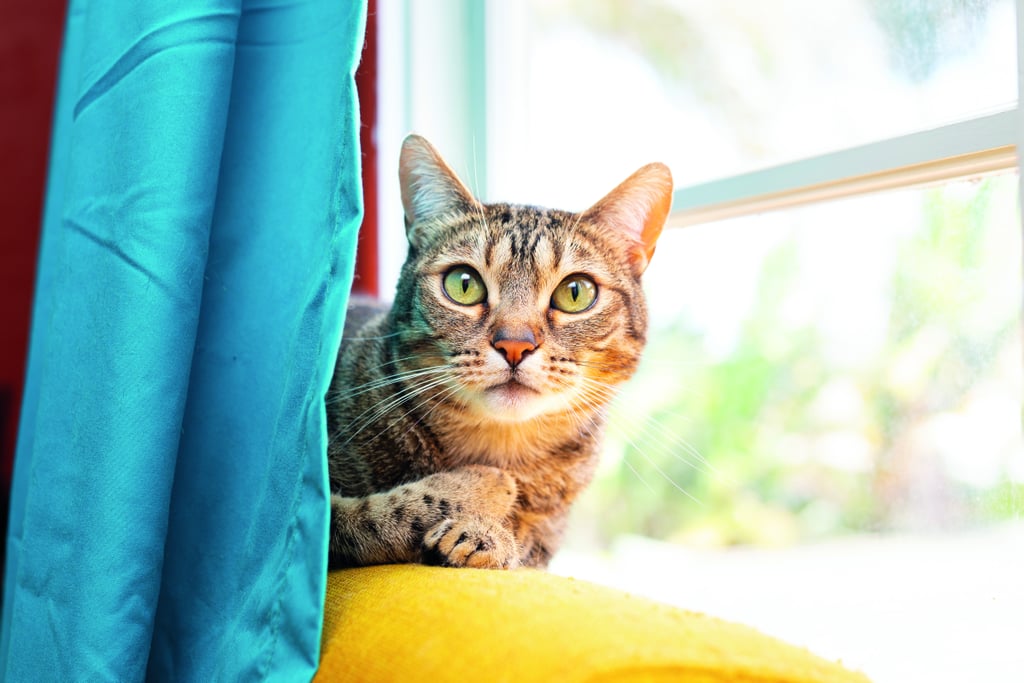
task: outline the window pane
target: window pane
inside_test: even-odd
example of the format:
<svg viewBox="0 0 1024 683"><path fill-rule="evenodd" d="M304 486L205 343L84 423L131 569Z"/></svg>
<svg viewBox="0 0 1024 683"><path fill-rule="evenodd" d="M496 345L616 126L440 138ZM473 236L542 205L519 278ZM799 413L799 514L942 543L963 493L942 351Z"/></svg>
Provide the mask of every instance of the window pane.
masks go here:
<svg viewBox="0 0 1024 683"><path fill-rule="evenodd" d="M862 669L877 681L1007 680L1008 673L1024 671L1021 651L1024 555L1024 449L1022 442L1021 251L1015 175L893 193L665 233L646 277L653 326L644 365L620 397L601 472L574 518L572 545L555 570L606 582L754 626ZM604 563L579 553L601 547L611 554Z"/></svg>
<svg viewBox="0 0 1024 683"><path fill-rule="evenodd" d="M507 172L513 187L493 186L498 194L531 198L563 184L564 165L530 163L557 154L636 165L655 159L669 163L682 186L938 126L1013 106L1017 96L1014 3L1010 0L790 0L784 3L760 3L747 0L532 0L525 4L522 36L489 46L489 59L507 62L508 77L496 84L492 108L526 117L524 128L503 155L500 142L494 164L524 163L530 173Z"/></svg>

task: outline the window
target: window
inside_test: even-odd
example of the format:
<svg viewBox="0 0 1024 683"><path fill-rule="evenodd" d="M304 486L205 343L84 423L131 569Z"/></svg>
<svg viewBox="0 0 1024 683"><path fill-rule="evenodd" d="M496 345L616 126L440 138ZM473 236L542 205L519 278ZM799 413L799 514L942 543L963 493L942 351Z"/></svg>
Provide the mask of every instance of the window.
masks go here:
<svg viewBox="0 0 1024 683"><path fill-rule="evenodd" d="M658 159L671 165L677 185L672 219L646 277L653 326L647 358L615 416L601 473L574 518L571 542L553 568L745 623L861 669L877 681L1007 680L1023 671L1020 573L1024 567L1024 442L1022 438L1021 243L1016 145L1022 127L1018 102L1017 4L1009 0L852 0L752 4L743 0L581 0L494 2L450 1L382 4L381 180L383 226L401 226L393 162L403 132L413 128L434 139L481 197L582 209L642 164ZM391 282L403 255L402 231L386 229L383 271Z"/></svg>

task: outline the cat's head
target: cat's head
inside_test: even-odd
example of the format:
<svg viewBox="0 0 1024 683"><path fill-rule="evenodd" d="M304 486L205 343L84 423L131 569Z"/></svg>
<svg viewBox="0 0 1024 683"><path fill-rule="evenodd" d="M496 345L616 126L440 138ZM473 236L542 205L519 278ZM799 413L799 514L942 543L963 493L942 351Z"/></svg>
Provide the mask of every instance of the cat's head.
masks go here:
<svg viewBox="0 0 1024 683"><path fill-rule="evenodd" d="M436 381L434 395L481 421L524 422L544 414L567 413L583 418L609 401L615 388L635 371L646 336L647 314L640 279L653 253L671 205L672 181L668 167L653 163L638 170L592 207L580 213L516 205L479 203L426 139L411 134L403 144L399 171L409 247L392 314L401 333L402 366L420 369L441 368L424 375Z"/></svg>

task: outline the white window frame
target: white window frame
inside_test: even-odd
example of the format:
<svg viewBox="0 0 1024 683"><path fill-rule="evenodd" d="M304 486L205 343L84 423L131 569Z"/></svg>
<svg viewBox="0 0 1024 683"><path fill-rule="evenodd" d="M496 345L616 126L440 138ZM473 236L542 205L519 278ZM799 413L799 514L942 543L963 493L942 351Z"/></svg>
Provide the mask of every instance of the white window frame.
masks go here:
<svg viewBox="0 0 1024 683"><path fill-rule="evenodd" d="M916 187L967 177L977 177L1014 169L1017 163L1016 142L1020 128L1018 113L1015 109L805 159L676 190L670 224L676 226L692 225L886 190Z"/></svg>

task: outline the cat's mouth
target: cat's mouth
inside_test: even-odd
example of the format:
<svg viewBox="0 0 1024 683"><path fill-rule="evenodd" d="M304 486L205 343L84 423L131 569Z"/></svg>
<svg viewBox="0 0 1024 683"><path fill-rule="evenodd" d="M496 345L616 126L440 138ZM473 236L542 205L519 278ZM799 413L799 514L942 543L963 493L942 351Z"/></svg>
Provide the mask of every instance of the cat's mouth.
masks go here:
<svg viewBox="0 0 1024 683"><path fill-rule="evenodd" d="M484 390L484 394L491 409L504 414L501 416L515 420L532 417L535 412L534 408L540 395L539 391L513 377L503 382L494 385Z"/></svg>
<svg viewBox="0 0 1024 683"><path fill-rule="evenodd" d="M504 382L489 387L486 392L498 392L499 394L511 396L526 396L540 394L537 390L521 382L517 378L513 377Z"/></svg>

